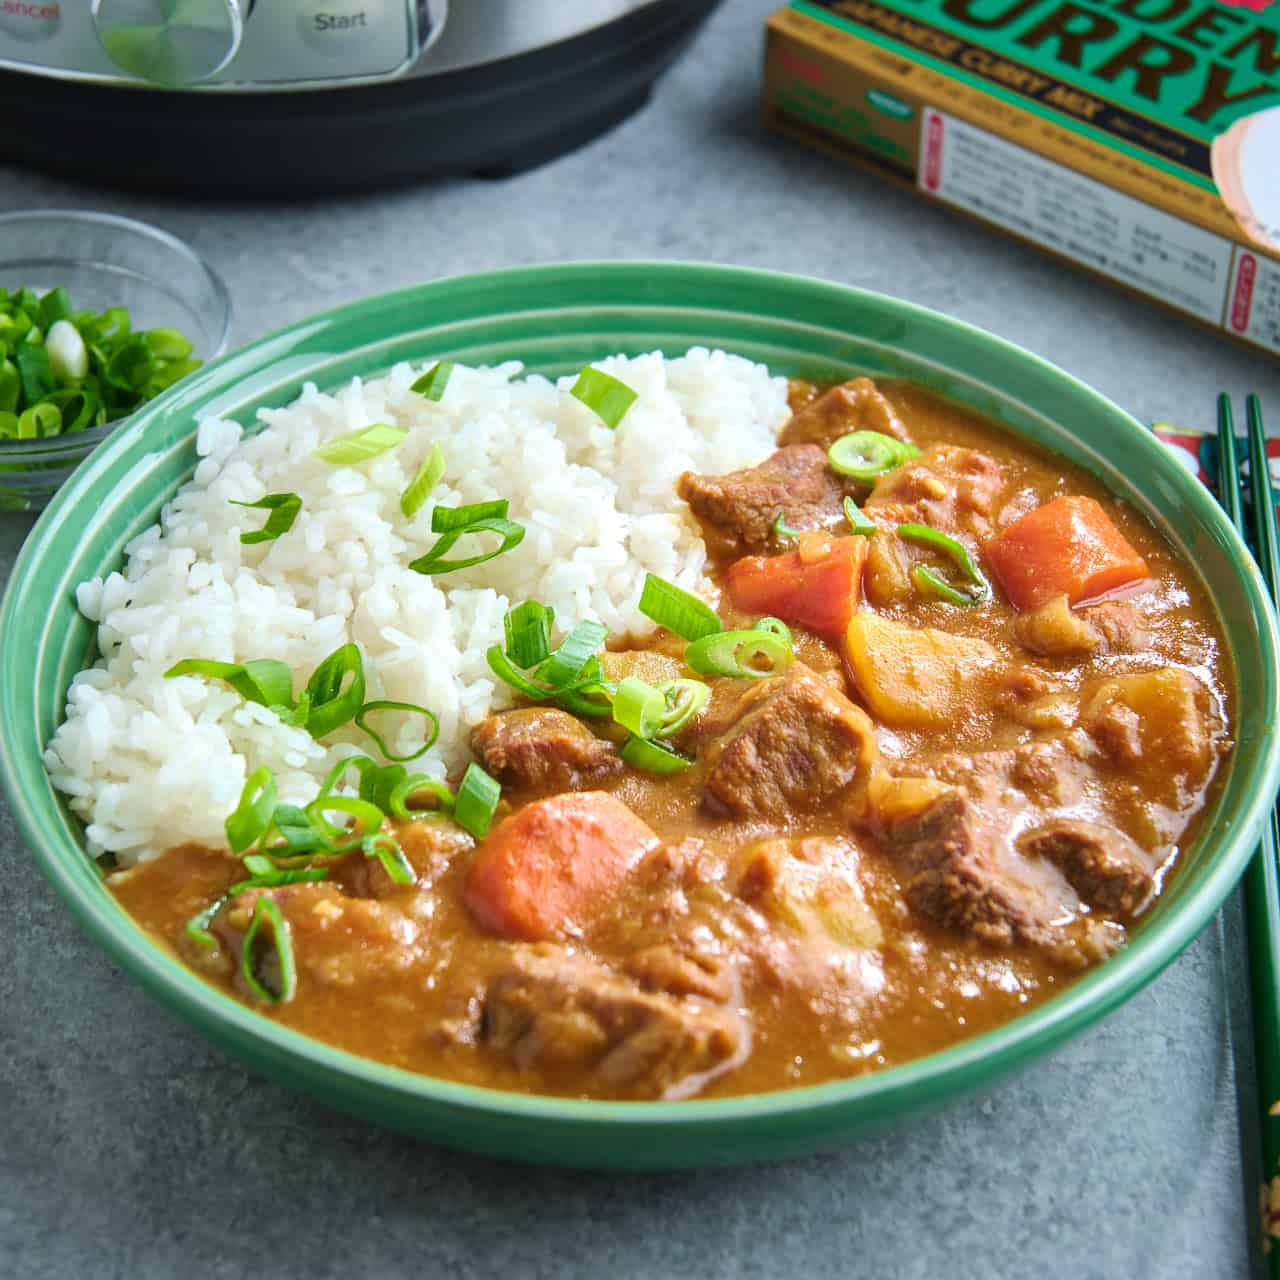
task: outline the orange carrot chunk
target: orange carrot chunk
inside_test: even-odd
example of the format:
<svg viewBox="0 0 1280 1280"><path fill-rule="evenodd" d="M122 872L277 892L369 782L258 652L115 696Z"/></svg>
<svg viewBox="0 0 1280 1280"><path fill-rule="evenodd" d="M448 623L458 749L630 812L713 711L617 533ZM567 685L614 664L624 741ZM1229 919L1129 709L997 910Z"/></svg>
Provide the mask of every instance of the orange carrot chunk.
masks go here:
<svg viewBox="0 0 1280 1280"><path fill-rule="evenodd" d="M778 556L747 556L730 565L726 583L733 603L744 612L775 616L833 639L842 638L860 601L862 577L867 555L866 537L829 537L804 534L799 548Z"/></svg>
<svg viewBox="0 0 1280 1280"><path fill-rule="evenodd" d="M530 803L492 829L481 844L465 885L464 902L478 925L506 937L534 941L581 931L603 912L635 865L660 842L655 833L624 804L605 792L570 792Z"/></svg>
<svg viewBox="0 0 1280 1280"><path fill-rule="evenodd" d="M1060 496L1020 518L985 545L984 554L988 566L1016 610L1034 609L1055 596L1065 594L1073 607L1149 575L1148 566L1095 499L1083 496Z"/></svg>

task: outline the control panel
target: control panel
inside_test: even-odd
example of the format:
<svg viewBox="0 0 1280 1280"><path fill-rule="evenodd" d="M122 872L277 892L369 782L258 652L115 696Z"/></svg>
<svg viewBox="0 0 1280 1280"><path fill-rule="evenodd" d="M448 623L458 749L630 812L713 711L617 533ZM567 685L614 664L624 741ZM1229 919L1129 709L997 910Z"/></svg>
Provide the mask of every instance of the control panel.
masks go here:
<svg viewBox="0 0 1280 1280"><path fill-rule="evenodd" d="M83 81L197 89L283 89L340 81L356 82L390 78L408 69L441 31L447 11L447 0L0 0L0 65L21 71Z"/></svg>

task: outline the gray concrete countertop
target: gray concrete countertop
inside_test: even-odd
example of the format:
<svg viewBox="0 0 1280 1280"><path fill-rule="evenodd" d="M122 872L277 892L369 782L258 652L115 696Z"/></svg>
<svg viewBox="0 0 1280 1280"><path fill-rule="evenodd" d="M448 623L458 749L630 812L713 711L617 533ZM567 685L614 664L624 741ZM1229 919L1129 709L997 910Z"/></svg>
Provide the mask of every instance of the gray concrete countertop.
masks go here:
<svg viewBox="0 0 1280 1280"><path fill-rule="evenodd" d="M1248 1274L1254 1252L1256 1169L1240 916L1235 902L1159 980L1092 1032L1020 1076L902 1129L828 1155L747 1169L638 1176L534 1170L446 1152L369 1129L246 1073L128 984L82 935L37 874L0 802L0 929L8 943L0 977L0 1275L18 1280L291 1277L860 1276L928 1280L938 1277L1216 1278ZM0 167L0 209L82 206L138 216L185 236L225 275L238 307L235 342L349 299L441 275L554 259L641 257L701 259L809 273L900 295L992 330L1062 365L1141 417L1209 424L1216 391L1257 389L1280 412L1280 367L881 182L762 133L756 122L762 21L773 0L728 0L642 112L583 150L507 182L457 181L303 204L221 205L107 193ZM7 577L27 522L8 516L0 526L0 584Z"/></svg>

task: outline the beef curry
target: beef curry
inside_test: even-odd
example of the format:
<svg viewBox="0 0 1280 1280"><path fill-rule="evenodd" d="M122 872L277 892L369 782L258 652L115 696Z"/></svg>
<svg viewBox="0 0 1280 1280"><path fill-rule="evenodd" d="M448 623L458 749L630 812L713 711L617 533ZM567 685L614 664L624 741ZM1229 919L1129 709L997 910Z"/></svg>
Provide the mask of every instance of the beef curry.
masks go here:
<svg viewBox="0 0 1280 1280"><path fill-rule="evenodd" d="M1229 743L1233 691L1218 626L1193 576L1141 518L1080 471L911 386L859 379L827 390L797 382L777 452L758 467L724 476L683 475L678 490L705 532L721 630L696 640L677 622L640 646L614 635L598 655L597 701L665 690L684 710L648 742L628 716L611 717L568 696L523 704L476 724L470 744L479 767L502 788L493 824L478 838L443 811L386 822L396 864L354 850L293 881L245 887L245 866L231 853L185 845L109 879L131 916L207 979L283 1024L356 1053L414 1071L488 1087L596 1098L648 1099L731 1095L818 1083L906 1061L998 1025L1050 996L1123 944L1194 835Z"/></svg>

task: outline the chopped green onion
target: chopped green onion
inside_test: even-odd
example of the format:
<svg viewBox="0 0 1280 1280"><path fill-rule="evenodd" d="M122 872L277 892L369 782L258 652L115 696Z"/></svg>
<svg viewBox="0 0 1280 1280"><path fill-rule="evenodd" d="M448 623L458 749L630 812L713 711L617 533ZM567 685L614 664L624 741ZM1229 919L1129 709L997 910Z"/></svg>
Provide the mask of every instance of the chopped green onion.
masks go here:
<svg viewBox="0 0 1280 1280"><path fill-rule="evenodd" d="M545 701L554 697L557 691L535 683L514 667L501 646L495 644L486 651L486 659L490 668L501 680L532 701Z"/></svg>
<svg viewBox="0 0 1280 1280"><path fill-rule="evenodd" d="M306 807L305 811L313 824L327 832L331 839L352 834L348 829L339 827L329 822L325 815L332 812L350 815L360 826L361 837L377 832L381 827L384 815L377 806L359 798L322 793Z"/></svg>
<svg viewBox="0 0 1280 1280"><path fill-rule="evenodd" d="M789 644L793 642L793 633L787 624L779 618L769 616L758 619L755 629L767 632L780 638Z"/></svg>
<svg viewBox="0 0 1280 1280"><path fill-rule="evenodd" d="M569 686L580 676L585 666L607 638L608 630L601 623L585 620L576 624L572 631L536 672L537 677L553 688L559 689Z"/></svg>
<svg viewBox="0 0 1280 1280"><path fill-rule="evenodd" d="M13 354L24 397L27 403L32 406L57 390L57 384L46 347L23 341L16 349Z"/></svg>
<svg viewBox="0 0 1280 1280"><path fill-rule="evenodd" d="M296 994L297 974L289 928L278 905L271 899L262 894L255 902L251 921L242 941L240 966L241 976L246 986L256 995L269 1003L286 1003ZM260 967L255 963L254 947L259 931L265 927L270 932L270 948L276 959L278 986L274 991L259 981L256 970Z"/></svg>
<svg viewBox="0 0 1280 1280"><path fill-rule="evenodd" d="M421 774L406 776L391 792L385 809L393 816L402 819L412 819L419 816L423 810L410 807L410 801L424 792L436 801L436 807L446 813L454 810L456 799L454 793L443 781Z"/></svg>
<svg viewBox="0 0 1280 1280"><path fill-rule="evenodd" d="M105 421L104 411L100 400L92 391L85 388L64 388L51 394L37 409L49 406L58 409L61 434L77 433L98 425Z"/></svg>
<svg viewBox="0 0 1280 1280"><path fill-rule="evenodd" d="M586 365L569 391L571 395L596 414L609 429L616 429L637 397L637 393L631 388L602 370Z"/></svg>
<svg viewBox="0 0 1280 1280"><path fill-rule="evenodd" d="M718 615L704 600L649 572L646 577L638 607L640 612L661 626L688 641L695 641L722 630L723 625Z"/></svg>
<svg viewBox="0 0 1280 1280"><path fill-rule="evenodd" d="M464 530L480 522L496 518L504 518L508 515L509 501L505 499L497 499L453 508L437 507L433 509L431 523L432 532L445 533Z"/></svg>
<svg viewBox="0 0 1280 1280"><path fill-rule="evenodd" d="M354 718L354 723L372 738L384 757L390 761L405 762L415 759L426 752L439 737L439 720L433 713L421 705L389 700L376 700L364 704ZM424 738L423 745L408 755L396 755L389 748L384 740L366 721L368 714L377 711L400 711L421 715L428 723L429 728Z"/></svg>
<svg viewBox="0 0 1280 1280"><path fill-rule="evenodd" d="M798 531L786 524L784 518L784 509L779 507L772 525L772 535L774 540L779 543L795 540L798 536Z"/></svg>
<svg viewBox="0 0 1280 1280"><path fill-rule="evenodd" d="M633 767L653 774L666 775L682 771L692 764L691 760L655 742L631 735L624 744L620 752L622 760Z"/></svg>
<svg viewBox="0 0 1280 1280"><path fill-rule="evenodd" d="M56 323L68 321L73 313L67 288L59 286L47 291L40 300L38 312L39 323L48 332Z"/></svg>
<svg viewBox="0 0 1280 1280"><path fill-rule="evenodd" d="M794 660L794 652L790 642L767 630L754 629L724 632L704 638L689 645L685 654L685 663L698 674L728 676L740 678L762 678L781 674Z"/></svg>
<svg viewBox="0 0 1280 1280"><path fill-rule="evenodd" d="M878 532L878 526L864 514L851 497L845 497L843 501L843 507L845 515L854 535L870 536Z"/></svg>
<svg viewBox="0 0 1280 1280"><path fill-rule="evenodd" d="M400 503L402 514L407 518L412 518L423 505L444 474L446 465L445 454L439 442L433 444L429 455L419 468L401 496Z"/></svg>
<svg viewBox="0 0 1280 1280"><path fill-rule="evenodd" d="M501 794L500 784L475 763L470 763L464 775L455 799L453 815L456 822L476 839L482 838L490 828Z"/></svg>
<svg viewBox="0 0 1280 1280"><path fill-rule="evenodd" d="M356 717L364 703L365 679L361 654L357 645L349 643L336 649L315 669L302 695L309 708L305 725L313 738L320 739Z"/></svg>
<svg viewBox="0 0 1280 1280"><path fill-rule="evenodd" d="M223 681L247 701L270 707L292 707L292 673L286 664L272 659L253 660L247 663L228 663L202 659L184 659L175 664L164 673L165 679L186 675L196 675Z"/></svg>
<svg viewBox="0 0 1280 1280"><path fill-rule="evenodd" d="M527 600L508 612L504 617L505 647L506 656L518 667L526 669L535 667L550 655L550 633L555 611L535 601Z"/></svg>
<svg viewBox="0 0 1280 1280"><path fill-rule="evenodd" d="M433 401L440 401L447 386L454 368L454 363L449 361L438 361L420 376L411 386L412 390Z"/></svg>
<svg viewBox="0 0 1280 1280"><path fill-rule="evenodd" d="M409 564L410 570L427 575L433 575L471 567L494 558L513 548L523 540L525 530L522 525L508 520L495 518L477 521L469 526L442 534L435 544L423 555ZM442 558L462 536L487 532L498 534L502 540L498 548L470 557L446 561Z"/></svg>
<svg viewBox="0 0 1280 1280"><path fill-rule="evenodd" d="M408 435L407 430L388 423L378 423L342 435L316 448L312 455L330 464L342 466L359 464L398 446Z"/></svg>
<svg viewBox="0 0 1280 1280"><path fill-rule="evenodd" d="M407 772L403 764L396 763L380 766L367 758L362 758L360 771L359 798L373 804L384 813L389 812L390 797L396 787L405 777Z"/></svg>
<svg viewBox="0 0 1280 1280"><path fill-rule="evenodd" d="M269 510L270 514L262 529L241 534L240 541L244 544L255 544L275 540L292 528L302 507L301 498L295 493L268 494L255 502L242 502L231 500L231 504L249 508Z"/></svg>
<svg viewBox="0 0 1280 1280"><path fill-rule="evenodd" d="M667 709L667 700L659 689L636 677L626 677L619 684L612 705L612 713L614 721L635 736L646 739L656 736Z"/></svg>
<svg viewBox="0 0 1280 1280"><path fill-rule="evenodd" d="M662 721L655 736L665 738L672 737L686 727L693 719L697 717L710 699L711 693L709 686L702 682L688 678L681 678L659 686L659 692L663 695L666 708Z"/></svg>
<svg viewBox="0 0 1280 1280"><path fill-rule="evenodd" d="M17 434L19 439L46 438L58 434L61 424L61 412L49 399L27 409L19 416Z"/></svg>
<svg viewBox="0 0 1280 1280"><path fill-rule="evenodd" d="M362 852L366 858L376 858L380 863L393 883L400 885L412 885L416 879L415 873L397 840L387 832L378 832L363 839L361 844Z"/></svg>
<svg viewBox="0 0 1280 1280"><path fill-rule="evenodd" d="M239 854L253 846L267 830L271 823L277 801L277 787L271 770L263 765L248 776L244 785L237 807L225 821L225 832L228 844L234 853Z"/></svg>
<svg viewBox="0 0 1280 1280"><path fill-rule="evenodd" d="M944 579L930 567L918 564L911 571L912 580L921 594L933 596L958 607L971 607L990 601L992 594L990 584L976 564L967 549L955 539L928 526L908 523L898 525L897 534L906 541L938 551L955 565L963 586L958 588Z"/></svg>
<svg viewBox="0 0 1280 1280"><path fill-rule="evenodd" d="M104 381L116 389L129 393L140 393L157 369L159 363L146 334L140 333L129 337L116 349L107 362L103 373Z"/></svg>
<svg viewBox="0 0 1280 1280"><path fill-rule="evenodd" d="M90 366L88 349L79 331L69 319L59 318L47 324L45 346L52 372L58 381L65 384L77 383L88 375Z"/></svg>
<svg viewBox="0 0 1280 1280"><path fill-rule="evenodd" d="M616 694L617 686L605 680L597 658L593 657L583 669L581 676L572 685L560 690L555 700L560 707L578 716L597 717L609 715L612 708L612 700Z"/></svg>
<svg viewBox="0 0 1280 1280"><path fill-rule="evenodd" d="M832 444L828 451L829 464L834 471L858 481L868 483L921 453L919 449L883 433L871 430L860 430L841 437Z"/></svg>

